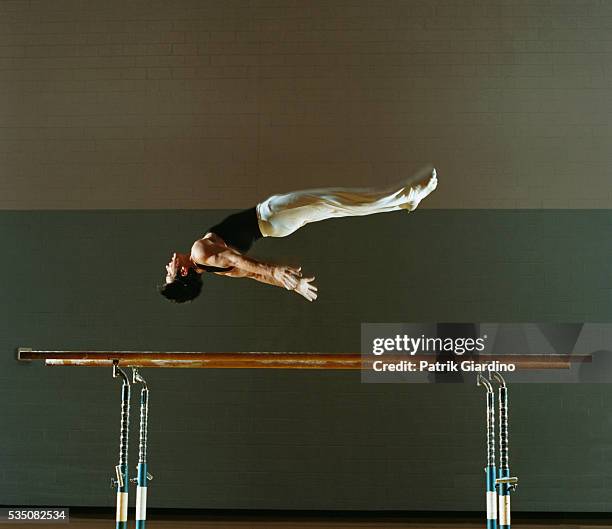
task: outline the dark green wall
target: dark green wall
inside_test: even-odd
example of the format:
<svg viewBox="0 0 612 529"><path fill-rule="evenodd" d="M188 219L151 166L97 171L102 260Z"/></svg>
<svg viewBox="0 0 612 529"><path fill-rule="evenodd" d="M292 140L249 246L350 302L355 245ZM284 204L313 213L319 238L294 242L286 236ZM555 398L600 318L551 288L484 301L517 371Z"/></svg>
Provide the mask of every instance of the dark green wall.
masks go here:
<svg viewBox="0 0 612 529"><path fill-rule="evenodd" d="M265 239L252 252L259 258L302 265L306 274L316 274L321 298L311 305L295 294L244 279L206 278L205 295L191 305L177 306L167 303L155 292L171 250L183 249L228 211L189 211L1 212L0 223L4 252L0 267L2 278L2 359L0 365L0 504L114 505L114 491L108 487L118 455L120 381L112 379L110 369L57 368L16 364L13 351L19 346L48 349L224 350L358 351L361 322L434 321L609 321L612 317L609 265L612 255L608 242L612 212L579 210L465 211L437 210L330 221L309 226L286 239ZM151 389L150 434L150 507L238 508L482 510L483 424L484 403L482 391L467 385L361 385L358 372L143 370ZM612 390L603 385L516 385L511 390L511 464L522 483L512 502L518 510L589 511L612 510L607 481L612 469ZM137 391L135 387L130 467L135 468L137 449Z"/></svg>

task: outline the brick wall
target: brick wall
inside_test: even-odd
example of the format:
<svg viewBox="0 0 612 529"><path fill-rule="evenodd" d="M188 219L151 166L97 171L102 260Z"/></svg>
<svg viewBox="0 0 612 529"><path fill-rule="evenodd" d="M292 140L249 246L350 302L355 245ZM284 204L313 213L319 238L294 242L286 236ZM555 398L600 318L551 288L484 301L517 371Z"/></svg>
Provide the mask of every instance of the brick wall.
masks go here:
<svg viewBox="0 0 612 529"><path fill-rule="evenodd" d="M242 208L272 193L296 188L329 185L371 185L391 182L432 161L440 170L441 186L426 208L609 208L612 201L608 183L612 134L609 124L612 4L601 1L356 1L139 1L20 0L0 3L0 209L176 208Z"/></svg>

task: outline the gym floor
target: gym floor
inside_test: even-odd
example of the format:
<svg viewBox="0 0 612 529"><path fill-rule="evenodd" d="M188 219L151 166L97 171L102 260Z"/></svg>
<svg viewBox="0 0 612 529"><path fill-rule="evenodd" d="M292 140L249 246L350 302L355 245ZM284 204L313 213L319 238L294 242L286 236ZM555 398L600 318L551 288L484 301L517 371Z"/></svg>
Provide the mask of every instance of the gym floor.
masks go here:
<svg viewBox="0 0 612 529"><path fill-rule="evenodd" d="M342 529L414 529L418 528L437 529L481 529L483 525L482 517L470 514L446 515L442 517L411 515L362 515L340 514L329 515L297 514L259 514L255 513L233 514L216 514L192 512L185 514L176 511L151 513L146 525L150 529L200 529ZM592 515L585 517L577 515L560 515L546 519L541 517L530 517L526 514L516 516L513 520L513 527L524 529L585 529L589 528L612 529L612 517ZM72 509L69 524L44 524L47 529L59 529L72 526L81 529L94 529L111 526L114 522L114 513L110 511ZM14 524L22 529L39 528L41 524ZM134 515L131 511L129 526L134 523Z"/></svg>

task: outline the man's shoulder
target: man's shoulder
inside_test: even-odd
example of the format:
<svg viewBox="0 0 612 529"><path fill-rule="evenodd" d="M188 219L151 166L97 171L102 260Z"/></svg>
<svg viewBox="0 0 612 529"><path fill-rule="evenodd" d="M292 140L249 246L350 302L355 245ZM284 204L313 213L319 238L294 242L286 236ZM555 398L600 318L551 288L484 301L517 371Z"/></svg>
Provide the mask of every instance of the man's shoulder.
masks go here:
<svg viewBox="0 0 612 529"><path fill-rule="evenodd" d="M226 246L222 239L211 233L207 233L205 236L195 241L191 249L191 255L193 258L200 257L205 258L219 253L220 249Z"/></svg>

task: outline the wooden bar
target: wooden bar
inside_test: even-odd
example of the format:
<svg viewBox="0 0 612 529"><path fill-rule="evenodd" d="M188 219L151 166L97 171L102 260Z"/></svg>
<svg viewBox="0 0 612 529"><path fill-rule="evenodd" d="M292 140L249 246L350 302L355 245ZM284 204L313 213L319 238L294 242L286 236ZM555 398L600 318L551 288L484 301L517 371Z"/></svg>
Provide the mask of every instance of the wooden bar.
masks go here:
<svg viewBox="0 0 612 529"><path fill-rule="evenodd" d="M43 360L48 366L68 366L107 367L116 362L121 367L240 369L292 369L353 370L371 368L373 362L382 360L386 363L398 362L407 360L435 362L441 360L434 355L386 355L365 358L359 353L271 352L166 352L144 351L42 351L20 348L17 355L19 361ZM517 368L530 369L569 369L572 363L590 361L590 356L568 355L480 355L477 359L465 358L457 355L453 360L474 360L479 363L495 361L515 364ZM443 361L450 359L446 356Z"/></svg>

